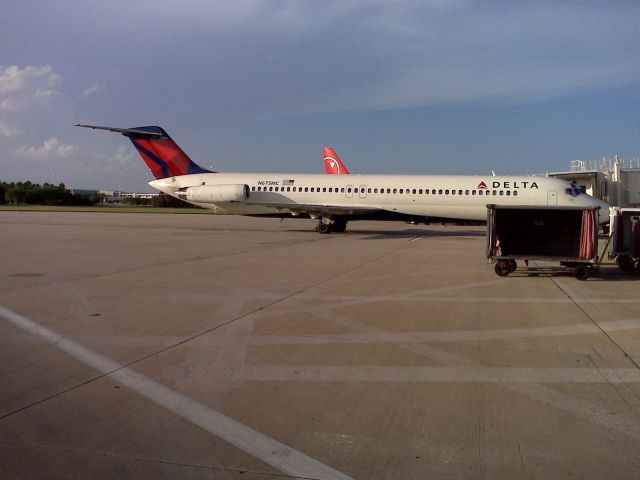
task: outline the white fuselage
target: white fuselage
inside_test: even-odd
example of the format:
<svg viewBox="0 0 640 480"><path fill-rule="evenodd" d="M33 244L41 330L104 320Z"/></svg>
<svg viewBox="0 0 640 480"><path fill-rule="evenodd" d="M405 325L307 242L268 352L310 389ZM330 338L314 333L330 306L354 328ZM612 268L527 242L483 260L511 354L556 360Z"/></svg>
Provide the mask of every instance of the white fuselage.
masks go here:
<svg viewBox="0 0 640 480"><path fill-rule="evenodd" d="M601 207L600 215L601 223L605 223L608 218L608 204L578 191L568 181L544 176L458 176L430 175L342 175L275 173L206 173L166 178L149 182L152 187L177 198L178 191L189 187L243 184L248 187L249 197L246 202L241 201L212 203L189 202L224 213L242 215L295 215L299 213L297 208L284 208L280 205L301 205L300 211L309 211L309 205L362 208L376 208L386 212L426 218L477 221L486 221L486 204L533 206L544 206ZM265 206L259 203L274 204Z"/></svg>

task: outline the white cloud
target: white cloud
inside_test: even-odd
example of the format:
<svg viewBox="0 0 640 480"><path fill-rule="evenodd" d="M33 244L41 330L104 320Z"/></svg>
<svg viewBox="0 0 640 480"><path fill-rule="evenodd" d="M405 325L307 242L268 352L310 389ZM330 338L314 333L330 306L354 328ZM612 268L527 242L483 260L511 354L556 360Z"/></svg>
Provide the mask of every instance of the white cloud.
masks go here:
<svg viewBox="0 0 640 480"><path fill-rule="evenodd" d="M103 90L104 90L105 86L104 84L97 84L97 83L92 85L83 91L81 95L86 98Z"/></svg>
<svg viewBox="0 0 640 480"><path fill-rule="evenodd" d="M54 88L59 87L62 83L63 80L61 75L57 74L58 73L54 73L50 75L49 76L47 80L47 84L49 87Z"/></svg>
<svg viewBox="0 0 640 480"><path fill-rule="evenodd" d="M21 68L15 64L4 68L0 64L0 94L7 94L11 92L16 92L24 89L28 87L30 82L35 79L41 79L48 76L55 76L60 82L63 78L56 74L52 75L53 69L49 64L42 66L28 66Z"/></svg>
<svg viewBox="0 0 640 480"><path fill-rule="evenodd" d="M22 146L16 150L16 155L23 157L36 159L50 157L66 158L74 154L78 150L78 146L63 144L56 137L51 137L44 141L43 145L38 147L34 146Z"/></svg>
<svg viewBox="0 0 640 480"><path fill-rule="evenodd" d="M22 117L30 117L44 108L51 106L51 102L54 97L62 96L61 92L57 91L56 87L60 86L63 80L61 75L54 72L52 67L48 64L41 66L28 66L22 67L15 65L6 67L0 66L0 112L5 112L9 114L9 119L14 122Z"/></svg>
<svg viewBox="0 0 640 480"><path fill-rule="evenodd" d="M8 126L4 121L0 121L0 136L7 137L12 137L16 135L17 131L14 129Z"/></svg>
<svg viewBox="0 0 640 480"><path fill-rule="evenodd" d="M12 111L15 107L15 106L11 99L7 98L3 98L5 99L0 100L0 111L8 112Z"/></svg>
<svg viewBox="0 0 640 480"><path fill-rule="evenodd" d="M112 159L115 160L120 167L125 167L130 165L137 161L137 156L132 147L133 146L126 144L128 145L119 145L115 154Z"/></svg>

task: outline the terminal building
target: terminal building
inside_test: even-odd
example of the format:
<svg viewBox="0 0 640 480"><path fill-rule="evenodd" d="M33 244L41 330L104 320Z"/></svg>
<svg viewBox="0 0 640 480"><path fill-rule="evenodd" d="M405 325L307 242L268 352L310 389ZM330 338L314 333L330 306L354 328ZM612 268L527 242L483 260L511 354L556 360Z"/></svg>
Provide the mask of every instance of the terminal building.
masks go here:
<svg viewBox="0 0 640 480"><path fill-rule="evenodd" d="M553 172L548 172L548 176L555 177L571 181L584 188L587 193L606 202L611 206L640 208L640 158L634 158L626 161L615 155L612 160L604 157L600 161L594 160L577 160L571 161L569 171Z"/></svg>

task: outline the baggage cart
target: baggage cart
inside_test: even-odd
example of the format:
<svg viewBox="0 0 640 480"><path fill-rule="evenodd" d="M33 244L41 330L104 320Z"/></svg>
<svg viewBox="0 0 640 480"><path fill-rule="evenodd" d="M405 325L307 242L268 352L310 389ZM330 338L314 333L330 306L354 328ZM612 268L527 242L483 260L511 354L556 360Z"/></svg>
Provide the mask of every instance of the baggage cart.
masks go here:
<svg viewBox="0 0 640 480"><path fill-rule="evenodd" d="M599 207L562 207L554 206L542 207L497 205L491 204L487 206L487 258L495 262L495 273L503 277L517 270L517 260L524 260L524 272L541 272L542 268L528 267L529 260L536 260L556 262L573 273L578 280L585 280L599 268L597 247L598 243L598 225L597 220Z"/></svg>
<svg viewBox="0 0 640 480"><path fill-rule="evenodd" d="M626 208L614 207L610 209L610 232L611 246L609 254L609 259L616 259L616 263L621 270L626 271L633 271L640 272L640 208Z"/></svg>

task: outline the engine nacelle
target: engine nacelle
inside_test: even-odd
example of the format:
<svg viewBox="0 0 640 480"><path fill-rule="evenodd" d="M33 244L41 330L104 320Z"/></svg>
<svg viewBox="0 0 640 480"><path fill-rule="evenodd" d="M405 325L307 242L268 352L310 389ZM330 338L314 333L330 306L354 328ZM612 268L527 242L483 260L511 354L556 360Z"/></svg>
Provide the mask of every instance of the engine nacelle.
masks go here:
<svg viewBox="0 0 640 480"><path fill-rule="evenodd" d="M224 184L222 185L207 185L187 187L177 192L178 197L185 200L198 203L211 203L240 202L245 201L249 196L249 186L245 184Z"/></svg>

